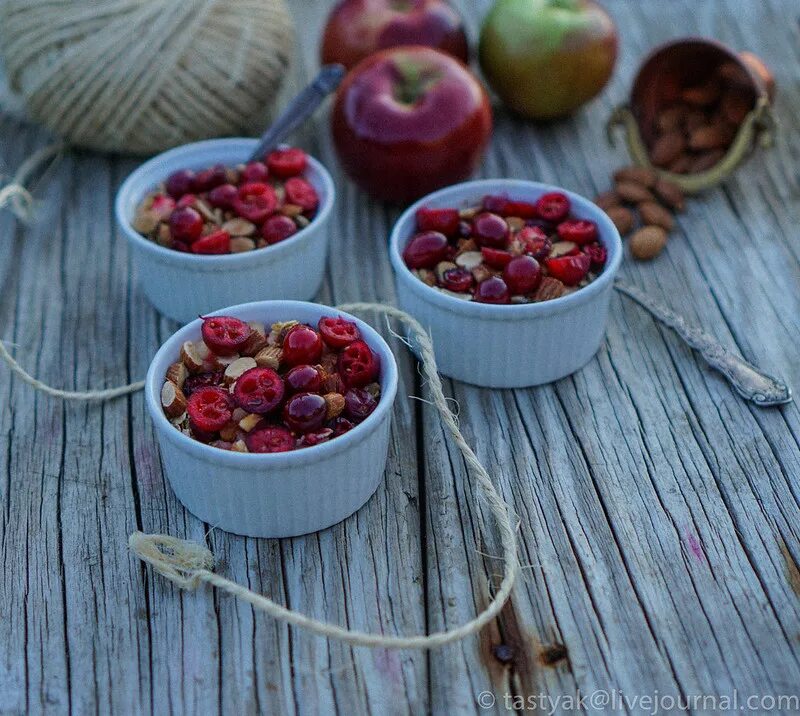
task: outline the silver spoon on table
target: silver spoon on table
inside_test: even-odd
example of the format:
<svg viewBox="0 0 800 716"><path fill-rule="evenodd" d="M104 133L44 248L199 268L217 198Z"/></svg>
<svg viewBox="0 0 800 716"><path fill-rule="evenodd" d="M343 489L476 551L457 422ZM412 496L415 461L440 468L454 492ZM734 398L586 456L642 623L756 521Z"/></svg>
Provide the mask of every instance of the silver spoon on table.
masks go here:
<svg viewBox="0 0 800 716"><path fill-rule="evenodd" d="M792 401L792 392L790 387L783 382L765 373L741 357L731 352L710 335L701 329L688 323L685 319L660 302L653 299L640 289L617 279L614 284L616 289L642 307L663 324L671 328L691 347L699 352L710 366L719 371L742 397L762 407L781 405Z"/></svg>

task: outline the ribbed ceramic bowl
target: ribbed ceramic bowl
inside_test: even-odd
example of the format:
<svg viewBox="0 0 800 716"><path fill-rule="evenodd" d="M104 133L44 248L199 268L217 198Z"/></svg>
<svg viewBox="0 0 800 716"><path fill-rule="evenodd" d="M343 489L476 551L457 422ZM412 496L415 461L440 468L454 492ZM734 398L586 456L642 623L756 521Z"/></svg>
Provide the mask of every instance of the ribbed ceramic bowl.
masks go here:
<svg viewBox="0 0 800 716"><path fill-rule="evenodd" d="M315 296L323 280L327 255L329 217L335 198L334 186L328 171L310 156L306 177L319 193L320 203L316 216L310 224L283 242L250 252L222 255L198 255L178 252L161 246L140 235L131 225L137 207L144 196L172 173L180 168L201 169L220 163L231 165L246 161L256 146L258 140L235 138L211 140L185 145L160 154L140 166L123 183L116 196L115 209L117 223L131 245L140 284L151 303L163 314L182 323L223 306L258 300L275 299L309 300Z"/></svg>
<svg viewBox="0 0 800 716"><path fill-rule="evenodd" d="M200 340L201 320L195 320L179 330L164 343L152 361L146 379L146 404L156 430L165 474L174 492L189 511L212 526L238 534L257 537L286 537L317 531L341 521L362 506L375 491L383 477L388 447L392 409L397 388L398 374L395 359L387 344L375 330L357 318L325 306L297 301L264 301L236 306L217 311L213 315L231 315L246 321L270 322L296 320L316 325L321 316L342 315L358 324L363 338L380 357L382 395L376 410L364 421L349 432L326 443L286 453L254 454L230 452L204 444L185 435L172 426L164 414L160 401L160 393L168 366L178 359L182 343L187 340Z"/></svg>
<svg viewBox="0 0 800 716"><path fill-rule="evenodd" d="M408 208L394 226L390 241L390 257L395 273L400 306L419 320L431 335L440 372L455 379L485 387L508 388L532 386L555 381L579 369L595 355L604 336L609 302L622 253L620 235L604 211L585 198L557 187L524 180L492 179L458 184L427 195ZM416 210L421 207L465 207L477 204L486 194L505 194L513 199L534 202L543 194L559 190L568 195L572 203L572 216L596 221L600 237L608 252L607 263L601 275L586 287L560 298L540 303L509 305L489 305L455 298L423 283L405 265L401 254L414 233Z"/></svg>

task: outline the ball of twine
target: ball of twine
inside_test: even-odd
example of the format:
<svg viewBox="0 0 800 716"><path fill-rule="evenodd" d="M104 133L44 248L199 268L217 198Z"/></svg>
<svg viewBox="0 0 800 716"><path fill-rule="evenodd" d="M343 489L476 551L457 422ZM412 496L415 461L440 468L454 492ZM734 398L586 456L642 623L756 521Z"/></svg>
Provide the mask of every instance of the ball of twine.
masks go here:
<svg viewBox="0 0 800 716"><path fill-rule="evenodd" d="M98 0L88 3L81 0L4 0L0 5L0 48L12 90L20 95L30 117L77 145L112 152L148 154L190 141L217 136L247 133L273 103L288 68L294 44L293 24L284 0Z"/></svg>

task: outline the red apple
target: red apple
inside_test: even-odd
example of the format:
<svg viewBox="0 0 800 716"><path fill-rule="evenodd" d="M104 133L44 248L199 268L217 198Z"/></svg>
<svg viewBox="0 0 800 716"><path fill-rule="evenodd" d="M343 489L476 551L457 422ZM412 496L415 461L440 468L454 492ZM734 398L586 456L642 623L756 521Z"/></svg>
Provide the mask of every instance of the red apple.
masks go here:
<svg viewBox="0 0 800 716"><path fill-rule="evenodd" d="M457 12L445 0L341 0L331 11L323 35L321 54L322 64L339 63L350 69L367 56L379 50L402 45L424 45L438 48L467 63L469 54L467 40L462 21Z"/></svg>
<svg viewBox="0 0 800 716"><path fill-rule="evenodd" d="M492 115L487 94L482 85L461 62L438 50L420 46L408 46L375 53L363 61L346 76L337 93L332 116L333 137L341 164L354 181L375 197L399 203L406 202L443 186L464 180L473 172L481 157L491 134Z"/></svg>

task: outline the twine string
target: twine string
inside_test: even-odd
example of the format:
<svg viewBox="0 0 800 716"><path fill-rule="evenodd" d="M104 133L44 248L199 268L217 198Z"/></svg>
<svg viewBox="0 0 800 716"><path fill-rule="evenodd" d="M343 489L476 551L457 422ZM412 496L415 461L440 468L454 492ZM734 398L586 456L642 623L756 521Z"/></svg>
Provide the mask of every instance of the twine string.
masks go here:
<svg viewBox="0 0 800 716"><path fill-rule="evenodd" d="M480 462L460 431L455 413L449 407L438 372L431 339L418 321L408 314L394 307L376 303L352 303L341 305L337 309L348 312L376 311L405 324L418 351L422 366L423 376L431 394L431 403L437 411L444 426L465 460L469 474L474 475L481 494L497 524L502 544L503 578L491 601L476 617L457 627L425 635L395 636L344 628L336 624L316 619L286 607L235 582L213 572L214 558L212 553L201 544L164 535L135 532L129 537L129 549L142 561L181 589L193 590L204 583L229 594L276 619L307 630L317 635L359 646L410 649L431 649L463 639L476 633L497 616L510 596L520 567L517 555L516 516L494 486L486 469ZM27 373L11 356L0 341L0 355L13 372L34 388L54 397L77 400L106 400L140 390L145 383L141 381L109 390L82 391L66 391L52 388Z"/></svg>
<svg viewBox="0 0 800 716"><path fill-rule="evenodd" d="M31 192L26 186L32 175L45 163L52 160L54 164L63 149L63 144L57 143L42 148L36 151L21 164L11 179L0 188L0 209L9 208L17 218L24 222L28 222L32 218L35 205L34 198Z"/></svg>

